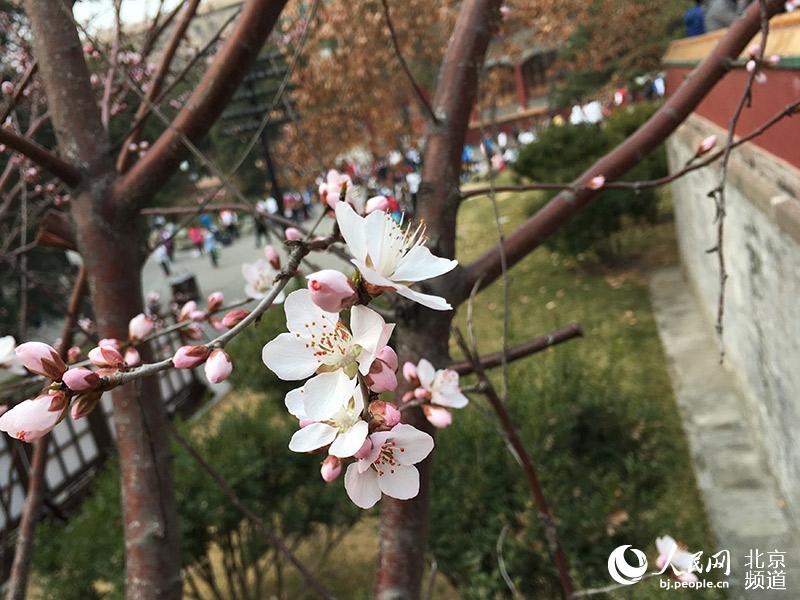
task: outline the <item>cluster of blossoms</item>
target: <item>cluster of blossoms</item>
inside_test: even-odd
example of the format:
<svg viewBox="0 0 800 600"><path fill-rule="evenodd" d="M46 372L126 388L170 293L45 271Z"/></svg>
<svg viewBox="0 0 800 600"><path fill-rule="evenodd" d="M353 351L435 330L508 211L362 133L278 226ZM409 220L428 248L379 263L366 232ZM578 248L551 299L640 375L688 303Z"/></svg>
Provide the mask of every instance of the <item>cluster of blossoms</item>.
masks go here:
<svg viewBox="0 0 800 600"><path fill-rule="evenodd" d="M415 497L419 490L419 473L414 465L426 458L435 445L432 436L400 421L403 407L420 406L433 426L445 427L452 422L451 409L464 407L468 401L459 388L458 373L447 369L436 370L428 360L404 364L403 374L412 389L397 403L382 399L381 394L397 390L399 358L389 343L395 326L366 304L383 293L393 293L435 310L452 310L444 298L414 290L414 284L443 275L456 267L458 262L434 256L426 246L425 228L406 225L386 212L386 199L378 195L359 206L348 177L331 170L319 191L336 222L333 241L344 241L357 271L351 276L334 269L323 269L307 276L307 286L287 295L274 289L282 274L279 253L266 245L263 258L242 266L246 295L252 300L272 299L272 303L283 303L288 330L263 346L262 360L280 379L303 382L285 396L285 404L300 426L289 442L289 449L298 452L327 452L320 471L326 482L337 479L347 463L344 482L349 497L361 508L371 508L384 494L401 500ZM114 374L142 364L137 346L167 331L177 331L187 343L173 355L170 366L187 369L202 366L210 383L221 383L234 369L229 354L212 342L191 344L205 337L202 322L219 331L236 327L250 312L235 307L220 318L224 298L220 291L210 295L203 309L194 300L173 308L177 325L159 329L163 325L158 294L147 295L147 311L131 319L127 340L105 339L88 352L88 363L68 368L55 349L41 342L29 342L14 348L14 339L0 338L0 365L19 373L26 370L47 378L43 393L12 408L0 417L0 429L23 441L32 441L52 430L72 406L72 418L82 418L95 407L103 392L115 385ZM285 232L288 241L301 239L302 233L289 227ZM79 358L81 349L75 346L67 352L71 363ZM88 332L94 324L82 319L78 324Z"/></svg>
<svg viewBox="0 0 800 600"><path fill-rule="evenodd" d="M754 81L759 84L763 84L767 82L767 76L762 69L764 67L774 67L778 65L781 59L780 55L775 54L767 56L760 60L762 53L762 48L760 44L754 44L747 49L747 61L745 66L747 73L755 73Z"/></svg>
<svg viewBox="0 0 800 600"><path fill-rule="evenodd" d="M344 477L345 488L352 501L361 508L371 508L384 494L401 500L415 497L419 490L419 473L414 465L427 457L434 447L432 436L400 421L402 409L379 395L397 389L398 356L389 343L395 326L364 303L386 292L395 293L435 310L451 310L445 299L411 289L414 284L443 274L455 268L457 262L434 256L425 245L424 227L404 227L385 212L382 197L370 198L363 207L357 203L349 177L330 170L319 191L323 201L328 204L358 272L352 277L331 268L307 275L307 288L294 291L284 299L287 330L265 345L262 352L263 362L282 380L305 382L285 396L286 409L298 420L299 428L289 442L290 451L328 453L321 465L321 477L329 482L338 478L349 460ZM458 375L450 371L436 371L425 359L414 370L413 383L418 389L406 395L429 408L462 407L467 402L458 388ZM266 263L246 266L245 274L258 292L265 293L256 284L268 277L252 275L280 267L268 255ZM403 370L408 380L413 365L407 365ZM431 421L441 420L432 412Z"/></svg>

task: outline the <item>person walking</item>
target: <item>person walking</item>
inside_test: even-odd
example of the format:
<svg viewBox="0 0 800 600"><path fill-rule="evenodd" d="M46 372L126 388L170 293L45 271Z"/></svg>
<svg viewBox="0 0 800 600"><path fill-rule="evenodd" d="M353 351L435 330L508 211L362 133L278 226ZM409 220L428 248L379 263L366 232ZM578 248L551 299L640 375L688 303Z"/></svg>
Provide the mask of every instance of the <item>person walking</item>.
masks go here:
<svg viewBox="0 0 800 600"><path fill-rule="evenodd" d="M165 275L165 276L169 277L171 274L170 263L168 251L164 244L160 243L154 250L154 256L161 268Z"/></svg>
<svg viewBox="0 0 800 600"><path fill-rule="evenodd" d="M686 29L687 37L693 37L705 34L706 32L705 17L703 10L703 0L695 0L695 5L689 8L685 13L683 18Z"/></svg>

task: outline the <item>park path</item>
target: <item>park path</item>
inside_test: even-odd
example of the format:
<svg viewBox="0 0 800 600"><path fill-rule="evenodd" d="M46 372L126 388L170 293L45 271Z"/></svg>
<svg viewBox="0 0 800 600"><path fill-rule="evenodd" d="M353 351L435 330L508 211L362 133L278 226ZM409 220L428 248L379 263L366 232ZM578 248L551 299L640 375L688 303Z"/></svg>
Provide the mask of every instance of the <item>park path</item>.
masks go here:
<svg viewBox="0 0 800 600"><path fill-rule="evenodd" d="M775 598L799 598L800 580L800 539L793 523L783 508L784 502L768 465L764 449L760 446L743 397L735 382L735 375L719 364L718 350L712 327L704 317L679 267L671 267L657 272L651 277L650 290L657 323L677 401L690 447L695 473L717 544L716 549L704 549L704 558L720 549L730 549L732 567L729 597L759 600ZM767 553L777 549L786 553L786 591L745 590L745 556L753 548Z"/></svg>
<svg viewBox="0 0 800 600"><path fill-rule="evenodd" d="M264 258L263 245L257 248L252 227L247 227L242 236L226 247L221 247L218 267L214 269L207 255L196 257L193 251L176 251L174 261L171 266L171 273L173 277L191 273L196 277L202 298L215 291L223 291L227 303L244 298L244 279L241 272L241 264ZM143 290L145 294L151 291L158 291L161 295L162 303L165 307L172 296L169 281L170 277L165 275L156 261L151 255L143 269ZM314 253L309 256L309 261L320 268L347 268L345 263L340 259L327 253ZM282 243L273 235L270 242L285 261L287 254ZM324 218L317 231L321 234L327 234L332 227L333 219ZM314 223L310 220L304 224L309 227ZM303 271L307 273L311 269L306 266ZM248 222L248 218L244 216L243 221Z"/></svg>

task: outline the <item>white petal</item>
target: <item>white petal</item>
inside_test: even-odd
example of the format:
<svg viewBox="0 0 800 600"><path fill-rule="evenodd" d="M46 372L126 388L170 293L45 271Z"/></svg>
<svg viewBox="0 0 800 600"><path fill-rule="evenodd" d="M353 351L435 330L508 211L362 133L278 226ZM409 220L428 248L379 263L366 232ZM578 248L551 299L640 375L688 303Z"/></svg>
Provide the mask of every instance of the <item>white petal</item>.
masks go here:
<svg viewBox="0 0 800 600"><path fill-rule="evenodd" d="M425 388L431 390L436 374L436 370L428 360L423 358L419 362L417 366L417 374L421 384Z"/></svg>
<svg viewBox="0 0 800 600"><path fill-rule="evenodd" d="M320 448L329 444L336 438L337 430L329 425L322 423L313 423L296 431L292 437L289 444L289 449L295 452L309 452Z"/></svg>
<svg viewBox="0 0 800 600"><path fill-rule="evenodd" d="M412 282L416 282L437 277L454 269L459 263L455 260L450 260L433 255L427 247L423 246L415 246L403 257L391 277L394 281Z"/></svg>
<svg viewBox="0 0 800 600"><path fill-rule="evenodd" d="M308 419L304 406L305 396L302 386L301 388L297 388L287 393L285 397L285 404L289 412L294 416L300 420L304 420Z"/></svg>
<svg viewBox="0 0 800 600"><path fill-rule="evenodd" d="M359 414L363 412L364 406L365 406L363 393L360 385L357 385L353 393L354 407L352 412L355 414Z"/></svg>
<svg viewBox="0 0 800 600"><path fill-rule="evenodd" d="M360 508L367 509L375 505L381 499L381 492L377 481L378 477L375 469L369 469L360 473L356 467L356 463L351 463L346 470L344 481L345 488L350 499Z"/></svg>
<svg viewBox="0 0 800 600"><path fill-rule="evenodd" d="M377 272L373 269L367 266L365 262L356 259L352 259L351 262L356 266L363 277L371 284L381 287L388 287L394 289L399 285Z"/></svg>
<svg viewBox="0 0 800 600"><path fill-rule="evenodd" d="M0 361L9 357L14 354L14 349L16 345L15 338L9 335L7 336L0 337Z"/></svg>
<svg viewBox="0 0 800 600"><path fill-rule="evenodd" d="M430 435L410 425L401 423L392 428L390 432L391 438L395 443L394 457L397 462L402 465L410 465L418 463L427 457L433 449L434 445L434 440Z"/></svg>
<svg viewBox="0 0 800 600"><path fill-rule="evenodd" d="M306 346L306 341L292 333L282 333L265 345L262 351L262 361L280 378L284 380L297 380L304 379L312 375L320 365L319 361L314 357Z"/></svg>
<svg viewBox="0 0 800 600"><path fill-rule="evenodd" d="M284 306L286 316L287 326L290 332L298 333L302 336L309 336L313 333L321 332L325 324L329 333L335 326L339 319L338 313L331 313L321 310L311 299L310 291L304 288L293 292L287 297Z"/></svg>
<svg viewBox="0 0 800 600"><path fill-rule="evenodd" d="M431 402L438 405L457 409L464 408L469 402L468 398L459 391L440 392L436 391L432 395Z"/></svg>
<svg viewBox="0 0 800 600"><path fill-rule="evenodd" d="M357 382L356 378L351 379L341 370L337 369L336 371L322 373L311 379L304 384L305 412L310 418L316 421L326 420L334 416L349 400L353 395Z"/></svg>
<svg viewBox="0 0 800 600"><path fill-rule="evenodd" d="M394 284L394 288L398 294L416 302L430 309L442 311L452 310L452 306L442 297L418 292L406 286L398 284Z"/></svg>
<svg viewBox="0 0 800 600"><path fill-rule="evenodd" d="M378 351L384 347L395 325L387 325L382 317L376 312L363 305L355 305L351 310L351 318L352 342L361 346L362 350L357 360L359 364L359 370L363 376L368 373Z"/></svg>
<svg viewBox="0 0 800 600"><path fill-rule="evenodd" d="M364 224L364 219L357 214L347 202L337 202L335 207L336 219L342 236L347 244L349 250L354 258L362 261L366 259L367 252L367 248Z"/></svg>
<svg viewBox="0 0 800 600"><path fill-rule="evenodd" d="M412 466L405 466L399 464L392 467L387 466L383 474L378 476L378 485L380 490L387 495L397 499L405 500L417 496L419 489L419 473L416 467Z"/></svg>
<svg viewBox="0 0 800 600"><path fill-rule="evenodd" d="M365 421L360 420L345 432L340 432L331 446L329 450L329 454L342 458L350 457L360 449L364 442L368 434L368 425Z"/></svg>
<svg viewBox="0 0 800 600"><path fill-rule="evenodd" d="M399 259L398 249L393 248L387 236L390 232L390 228L394 229L394 221L388 224L387 220L392 218L383 211L376 211L364 218L364 228L367 246L367 252L376 271L384 275L390 275Z"/></svg>

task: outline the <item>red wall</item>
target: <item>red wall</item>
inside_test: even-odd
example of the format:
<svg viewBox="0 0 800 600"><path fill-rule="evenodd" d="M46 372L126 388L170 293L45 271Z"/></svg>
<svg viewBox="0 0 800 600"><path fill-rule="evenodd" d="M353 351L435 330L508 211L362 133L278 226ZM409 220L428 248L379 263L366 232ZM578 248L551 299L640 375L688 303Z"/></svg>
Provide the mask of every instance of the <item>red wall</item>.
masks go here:
<svg viewBox="0 0 800 600"><path fill-rule="evenodd" d="M737 128L737 134L745 135L760 126L791 103L800 100L800 70L787 69L767 70L768 81L763 84L754 84L753 89L752 105L744 109ZM727 130L729 121L735 110L747 81L747 72L743 69L737 68L720 81L695 112ZM782 120L751 142L785 160L800 169L800 113ZM667 67L667 95L671 95L678 87L692 69L683 67Z"/></svg>

